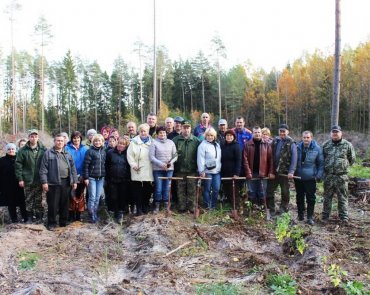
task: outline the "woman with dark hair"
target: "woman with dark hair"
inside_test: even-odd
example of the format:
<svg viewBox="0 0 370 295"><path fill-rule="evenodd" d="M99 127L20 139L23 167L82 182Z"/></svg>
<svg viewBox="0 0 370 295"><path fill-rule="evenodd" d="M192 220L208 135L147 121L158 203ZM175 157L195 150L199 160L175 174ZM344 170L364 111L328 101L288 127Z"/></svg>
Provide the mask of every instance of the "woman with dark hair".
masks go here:
<svg viewBox="0 0 370 295"><path fill-rule="evenodd" d="M5 148L6 155L0 159L0 188L1 192L0 199L0 206L8 206L8 209L11 220L14 223L18 222L18 219L16 211L16 207L19 206L23 220L27 222L27 214L25 206L25 198L23 189L19 185L15 175L16 146L16 145L12 143L8 143Z"/></svg>
<svg viewBox="0 0 370 295"><path fill-rule="evenodd" d="M240 175L241 165L242 160L241 157L241 153L239 144L236 140L235 132L231 129L225 131L224 136L225 134L225 143L221 147L222 152L221 159L221 177L237 177ZM228 200L232 203L232 197L233 193L232 188L232 181L224 181L222 187L223 187L223 191ZM239 196L237 193L235 196L235 203L239 205Z"/></svg>
<svg viewBox="0 0 370 295"><path fill-rule="evenodd" d="M163 126L159 126L156 130L157 138L153 140L153 144L150 146L149 153L150 160L152 164L153 170L153 175L155 183L155 191L154 198L155 206L154 213L158 213L160 208L160 203L163 202L165 207L167 207L168 203L170 187L170 180L166 179L161 179L158 177L172 177L174 169L174 165L173 164L177 159L176 147L173 141L167 138L166 128Z"/></svg>
<svg viewBox="0 0 370 295"><path fill-rule="evenodd" d="M85 155L88 149L82 142L83 138L82 139L82 134L78 131L74 131L71 136L71 140L67 144L65 148L67 152L71 154L75 164L76 169L79 182L77 184L77 188L74 192L72 189L72 193L70 201L69 212L69 220L81 221L81 212L83 212L85 208L85 200L84 196L85 188L84 180L82 176Z"/></svg>
<svg viewBox="0 0 370 295"><path fill-rule="evenodd" d="M130 140L119 138L117 146L113 149L107 152L105 167L106 171L106 182L108 183L110 204L116 220L118 224L123 215L124 210L127 208L129 201L129 195L130 191L129 187L130 183L129 183L131 175L130 174L130 167L127 160L127 148L130 144Z"/></svg>
<svg viewBox="0 0 370 295"><path fill-rule="evenodd" d="M109 139L111 128L108 126L103 126L101 129L101 135L103 136L104 140L104 145L103 143L104 148L107 148L108 147Z"/></svg>

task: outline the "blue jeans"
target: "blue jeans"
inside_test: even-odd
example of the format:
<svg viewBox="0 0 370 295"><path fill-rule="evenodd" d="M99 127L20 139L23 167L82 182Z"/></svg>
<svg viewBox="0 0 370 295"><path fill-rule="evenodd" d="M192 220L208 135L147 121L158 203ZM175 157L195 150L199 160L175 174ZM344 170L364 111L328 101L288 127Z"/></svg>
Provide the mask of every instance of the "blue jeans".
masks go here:
<svg viewBox="0 0 370 295"><path fill-rule="evenodd" d="M102 194L104 182L104 177L97 179L89 177L88 192L89 196L88 203L88 210L91 214L91 212L98 209L101 194Z"/></svg>
<svg viewBox="0 0 370 295"><path fill-rule="evenodd" d="M213 209L216 207L218 195L220 188L221 181L221 177L220 173L216 174L206 174L206 176L204 177L211 178L210 180L203 180L203 203L205 208Z"/></svg>
<svg viewBox="0 0 370 295"><path fill-rule="evenodd" d="M170 186L170 180L159 179L159 177L172 177L173 173L173 170L167 170L169 171L161 170L153 170L153 175L155 183L155 191L154 198L155 202L159 202L163 200L164 202L168 202Z"/></svg>
<svg viewBox="0 0 370 295"><path fill-rule="evenodd" d="M266 198L267 180L268 179L259 179L257 180L247 180L248 190L248 195L250 199L252 202L256 202L265 198ZM258 178L258 175L253 175L253 178Z"/></svg>

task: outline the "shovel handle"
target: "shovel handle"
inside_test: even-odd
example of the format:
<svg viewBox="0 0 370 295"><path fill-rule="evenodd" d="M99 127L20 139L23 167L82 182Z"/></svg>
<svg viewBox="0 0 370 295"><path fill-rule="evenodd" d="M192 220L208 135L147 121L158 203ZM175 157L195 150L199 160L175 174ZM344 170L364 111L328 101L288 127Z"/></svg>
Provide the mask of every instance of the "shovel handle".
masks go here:
<svg viewBox="0 0 370 295"><path fill-rule="evenodd" d="M171 180L183 180L183 178L181 177L158 177L158 179L159 179L168 180L166 179Z"/></svg>
<svg viewBox="0 0 370 295"><path fill-rule="evenodd" d="M243 177L222 177L221 180L244 180L247 178Z"/></svg>
<svg viewBox="0 0 370 295"><path fill-rule="evenodd" d="M288 177L288 175L284 174L279 174L279 176ZM297 176L293 176L294 179L301 179L301 177Z"/></svg>
<svg viewBox="0 0 370 295"><path fill-rule="evenodd" d="M197 176L186 176L186 178L191 179L196 179L207 180L211 180L212 178L203 177Z"/></svg>

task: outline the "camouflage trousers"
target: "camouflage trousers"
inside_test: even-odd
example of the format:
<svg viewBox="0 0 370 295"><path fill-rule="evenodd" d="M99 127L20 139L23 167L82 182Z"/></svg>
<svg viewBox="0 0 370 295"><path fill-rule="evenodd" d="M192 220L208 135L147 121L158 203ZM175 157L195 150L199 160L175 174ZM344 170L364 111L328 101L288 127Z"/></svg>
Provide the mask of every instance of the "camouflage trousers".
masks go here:
<svg viewBox="0 0 370 295"><path fill-rule="evenodd" d="M348 175L336 175L330 174L325 177L324 182L324 193L323 195L324 199L322 217L327 220L330 216L332 207L332 198L336 195L338 199L338 215L341 220L348 220L348 199L349 195L348 186Z"/></svg>
<svg viewBox="0 0 370 295"><path fill-rule="evenodd" d="M179 211L183 211L188 210L193 211L194 209L194 204L196 193L196 184L197 180L195 179L188 179L185 177L191 174L177 174L174 176L179 177L184 177L184 180L180 180L176 181L177 195L178 200L177 201L177 207ZM194 176L196 176L195 173ZM201 196L198 197L201 198Z"/></svg>
<svg viewBox="0 0 370 295"><path fill-rule="evenodd" d="M267 189L267 205L270 211L270 212L275 213L275 192L277 189L279 185L281 189L281 198L280 209L281 213L290 211L289 210L290 194L288 178L283 176L277 176L276 178L272 180L268 180Z"/></svg>
<svg viewBox="0 0 370 295"><path fill-rule="evenodd" d="M45 194L42 190L41 185L25 185L24 189L25 197L26 209L28 212L35 213L44 213L45 209L42 204L42 199L45 198Z"/></svg>

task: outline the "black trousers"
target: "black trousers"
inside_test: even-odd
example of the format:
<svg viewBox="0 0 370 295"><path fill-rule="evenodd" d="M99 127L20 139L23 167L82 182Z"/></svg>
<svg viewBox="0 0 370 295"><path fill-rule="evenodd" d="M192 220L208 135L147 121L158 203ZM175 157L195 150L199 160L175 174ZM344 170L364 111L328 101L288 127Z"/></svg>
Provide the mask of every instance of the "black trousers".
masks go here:
<svg viewBox="0 0 370 295"><path fill-rule="evenodd" d="M123 181L119 183L115 183L109 182L108 186L109 188L109 200L112 211L114 211L116 218L118 215L119 211L124 211L125 207L129 204L129 196L130 192L129 187L129 182L127 181Z"/></svg>
<svg viewBox="0 0 370 295"><path fill-rule="evenodd" d="M314 213L314 209L316 196L316 181L314 180L306 180L304 181L295 179L296 196L296 200L298 212L298 215L302 217L304 216L305 206L305 200L307 203L307 216L308 218L312 218Z"/></svg>
<svg viewBox="0 0 370 295"><path fill-rule="evenodd" d="M55 226L57 223L56 218L59 213L59 226L65 226L68 218L69 200L71 189L70 182L69 184L69 179L62 179L61 185L49 185L49 189L47 193L48 215L48 226Z"/></svg>
<svg viewBox="0 0 370 295"><path fill-rule="evenodd" d="M151 182L149 181L132 181L131 185L132 191L137 209L137 213L139 214L144 213L148 213L149 209L149 203L150 197L153 192L153 187Z"/></svg>

